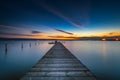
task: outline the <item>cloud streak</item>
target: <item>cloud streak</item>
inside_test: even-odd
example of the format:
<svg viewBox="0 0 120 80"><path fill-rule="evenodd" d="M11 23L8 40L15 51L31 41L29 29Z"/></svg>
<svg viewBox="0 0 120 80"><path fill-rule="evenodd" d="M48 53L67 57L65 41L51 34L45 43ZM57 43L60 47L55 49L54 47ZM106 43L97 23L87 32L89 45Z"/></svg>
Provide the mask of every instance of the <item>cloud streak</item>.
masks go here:
<svg viewBox="0 0 120 80"><path fill-rule="evenodd" d="M43 32L37 31L31 31L32 34L38 34Z"/></svg>
<svg viewBox="0 0 120 80"><path fill-rule="evenodd" d="M112 36L120 36L120 32L112 32L105 35Z"/></svg>
<svg viewBox="0 0 120 80"><path fill-rule="evenodd" d="M16 27L12 26L0 25L0 37L9 38L19 38L17 37L22 38L40 38L40 37L45 35L43 34L42 33L42 32L34 30L27 28Z"/></svg>
<svg viewBox="0 0 120 80"><path fill-rule="evenodd" d="M14 33L12 32L17 33L24 33L35 34L44 33L40 31L33 30L34 28L33 29L27 28L16 27L12 26L0 25L1 30L0 31L1 32L8 32L12 33L10 32Z"/></svg>
<svg viewBox="0 0 120 80"><path fill-rule="evenodd" d="M40 6L52 13L66 21L72 25L79 28L83 29L84 28L81 23L77 23L72 20L68 17L64 15L50 6L49 6L46 4L42 2L42 3L39 4ZM38 4L38 3L37 2L37 4Z"/></svg>
<svg viewBox="0 0 120 80"><path fill-rule="evenodd" d="M12 33L0 32L0 35L5 35L18 36L32 36L30 37L35 36L42 36L40 35L35 35L23 34L16 33Z"/></svg>
<svg viewBox="0 0 120 80"><path fill-rule="evenodd" d="M4 25L0 25L0 28L5 28L17 30L31 30L29 29L18 27L8 26Z"/></svg>
<svg viewBox="0 0 120 80"><path fill-rule="evenodd" d="M68 32L58 29L55 29L55 30L66 34L73 35L75 34Z"/></svg>

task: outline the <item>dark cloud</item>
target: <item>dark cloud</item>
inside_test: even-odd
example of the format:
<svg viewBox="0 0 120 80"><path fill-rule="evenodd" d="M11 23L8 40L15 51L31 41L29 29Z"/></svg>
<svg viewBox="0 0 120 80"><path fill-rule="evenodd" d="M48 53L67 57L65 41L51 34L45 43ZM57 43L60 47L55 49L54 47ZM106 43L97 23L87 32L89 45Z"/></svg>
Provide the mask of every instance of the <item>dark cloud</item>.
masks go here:
<svg viewBox="0 0 120 80"><path fill-rule="evenodd" d="M34 34L38 34L43 32L37 31L33 31L30 33Z"/></svg>
<svg viewBox="0 0 120 80"><path fill-rule="evenodd" d="M115 33L116 32L110 32L112 33L108 33L111 35Z"/></svg>
<svg viewBox="0 0 120 80"><path fill-rule="evenodd" d="M56 29L55 30L66 34L73 35L73 33L67 32L62 30Z"/></svg>
<svg viewBox="0 0 120 80"><path fill-rule="evenodd" d="M120 36L120 32L109 32L111 33L106 33L102 35L105 37L109 37L112 36L110 37L116 36Z"/></svg>
<svg viewBox="0 0 120 80"><path fill-rule="evenodd" d="M111 33L107 33L111 35L118 34L119 36L120 32L109 32Z"/></svg>
<svg viewBox="0 0 120 80"><path fill-rule="evenodd" d="M35 34L36 33L41 33L39 31L35 31L29 28L22 27L10 26L4 25L0 25L0 30L3 32L10 32L8 31L16 33L15 32L17 33L19 32L24 33L22 32L26 33L27 32Z"/></svg>
<svg viewBox="0 0 120 80"><path fill-rule="evenodd" d="M32 35L24 34L14 33L10 33L0 32L0 35L6 35L19 36L41 36L39 35Z"/></svg>
<svg viewBox="0 0 120 80"><path fill-rule="evenodd" d="M112 32L108 34L111 34L109 35L120 36L120 32Z"/></svg>
<svg viewBox="0 0 120 80"><path fill-rule="evenodd" d="M13 30L31 30L27 28L18 27L12 26L0 25L0 28Z"/></svg>

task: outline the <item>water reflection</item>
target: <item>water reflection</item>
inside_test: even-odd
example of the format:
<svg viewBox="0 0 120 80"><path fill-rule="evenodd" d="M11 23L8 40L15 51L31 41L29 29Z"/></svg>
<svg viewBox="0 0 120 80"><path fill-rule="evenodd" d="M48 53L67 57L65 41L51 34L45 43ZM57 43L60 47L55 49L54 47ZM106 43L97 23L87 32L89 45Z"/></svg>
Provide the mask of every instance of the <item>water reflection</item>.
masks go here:
<svg viewBox="0 0 120 80"><path fill-rule="evenodd" d="M54 45L49 45L47 41L38 41L40 42L36 41L38 42L34 41L13 41L15 42L11 41L0 41L0 80L14 80L18 78L24 73L30 69L38 60L42 58L42 56ZM41 45L37 45L39 43L43 43ZM36 45L32 45L35 44L36 44Z"/></svg>
<svg viewBox="0 0 120 80"><path fill-rule="evenodd" d="M107 60L107 49L106 42L103 42L102 45L102 50L103 58L106 63Z"/></svg>
<svg viewBox="0 0 120 80"><path fill-rule="evenodd" d="M86 65L99 79L100 80L120 80L119 71L120 73L120 62L119 64L120 58L120 42L114 41L72 41L74 42L67 41L65 45L77 58L82 61L82 63Z"/></svg>
<svg viewBox="0 0 120 80"><path fill-rule="evenodd" d="M8 45L9 44L5 43L5 56L7 54L8 50Z"/></svg>
<svg viewBox="0 0 120 80"><path fill-rule="evenodd" d="M36 45L37 45L36 41L35 44Z"/></svg>
<svg viewBox="0 0 120 80"><path fill-rule="evenodd" d="M31 43L29 43L29 47L31 47Z"/></svg>
<svg viewBox="0 0 120 80"><path fill-rule="evenodd" d="M23 48L23 43L21 43L21 48L22 52L23 50L24 46Z"/></svg>
<svg viewBox="0 0 120 80"><path fill-rule="evenodd" d="M119 55L120 49L120 42L114 41L116 42L111 42L107 41L103 42L104 41L66 41L64 45L80 60L82 61L82 63L86 65L96 76L100 78L100 80L120 80L119 71L120 73L120 62L119 64L120 58L120 53ZM42 58L42 56L54 45L49 45L48 42L50 41L0 41L0 80L14 80L9 78L17 77L17 78L25 72L29 70L38 60Z"/></svg>

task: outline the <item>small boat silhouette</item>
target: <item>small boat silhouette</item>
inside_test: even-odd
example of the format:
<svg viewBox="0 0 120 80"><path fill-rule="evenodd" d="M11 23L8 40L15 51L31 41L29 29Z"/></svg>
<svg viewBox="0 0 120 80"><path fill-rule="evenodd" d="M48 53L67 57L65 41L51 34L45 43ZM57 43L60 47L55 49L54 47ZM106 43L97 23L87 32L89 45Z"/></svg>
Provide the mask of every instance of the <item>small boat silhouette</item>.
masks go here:
<svg viewBox="0 0 120 80"><path fill-rule="evenodd" d="M48 42L48 44L55 44L55 42Z"/></svg>
<svg viewBox="0 0 120 80"><path fill-rule="evenodd" d="M56 44L58 42L56 41L52 42L48 42L48 44Z"/></svg>

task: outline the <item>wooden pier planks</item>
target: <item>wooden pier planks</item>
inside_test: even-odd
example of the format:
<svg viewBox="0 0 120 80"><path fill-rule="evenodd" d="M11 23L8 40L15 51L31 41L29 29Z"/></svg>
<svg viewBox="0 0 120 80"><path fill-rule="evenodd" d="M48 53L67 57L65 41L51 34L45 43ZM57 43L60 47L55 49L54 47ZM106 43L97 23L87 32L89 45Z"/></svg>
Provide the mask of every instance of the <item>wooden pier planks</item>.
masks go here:
<svg viewBox="0 0 120 80"><path fill-rule="evenodd" d="M34 67L33 65L33 68L23 76L20 80L96 80L96 79L92 73L73 55L72 55L70 51L69 51L59 42L57 42L44 56Z"/></svg>

